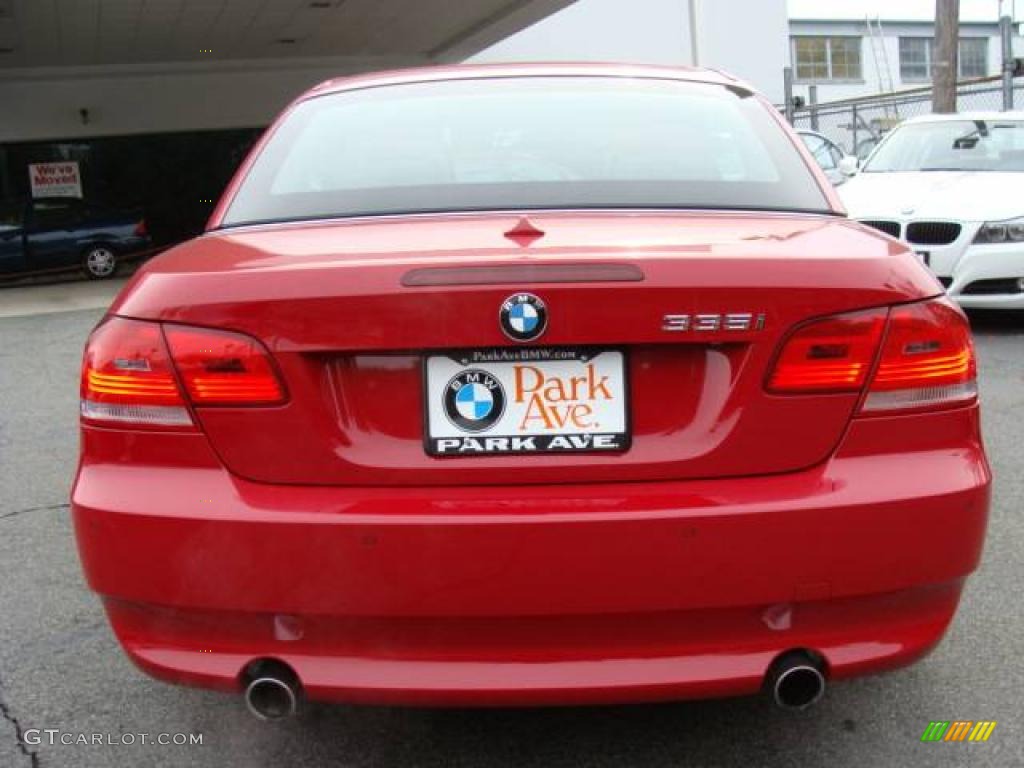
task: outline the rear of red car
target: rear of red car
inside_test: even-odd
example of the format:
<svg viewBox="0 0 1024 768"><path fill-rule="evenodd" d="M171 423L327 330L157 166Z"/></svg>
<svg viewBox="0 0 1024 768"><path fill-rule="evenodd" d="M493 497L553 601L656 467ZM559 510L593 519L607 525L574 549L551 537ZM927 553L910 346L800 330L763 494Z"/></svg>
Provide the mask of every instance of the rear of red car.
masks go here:
<svg viewBox="0 0 1024 768"><path fill-rule="evenodd" d="M648 69L507 67L377 76L316 89L288 111L241 172L204 236L165 254L141 270L88 341L82 371L82 456L72 500L82 564L129 656L147 672L174 681L248 693L253 710L273 717L299 697L360 702L487 705L642 700L754 693L768 684L785 704L817 699L825 682L911 663L939 642L981 552L991 482L979 432L974 356L967 322L911 254L839 215L834 198L769 106L726 77ZM557 129L570 115L577 132Z"/></svg>

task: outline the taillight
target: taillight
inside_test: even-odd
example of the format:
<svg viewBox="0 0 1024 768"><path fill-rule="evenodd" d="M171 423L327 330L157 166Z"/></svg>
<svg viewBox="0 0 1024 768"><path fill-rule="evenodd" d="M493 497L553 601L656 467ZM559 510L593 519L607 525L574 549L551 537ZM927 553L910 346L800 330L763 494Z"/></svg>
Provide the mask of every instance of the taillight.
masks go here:
<svg viewBox="0 0 1024 768"><path fill-rule="evenodd" d="M89 339L83 361L81 381L81 414L86 421L166 428L193 428L188 401L197 406L263 406L281 404L285 399L284 389L265 348L255 339L238 333L183 326L162 326L158 323L112 317L99 326Z"/></svg>
<svg viewBox="0 0 1024 768"><path fill-rule="evenodd" d="M968 322L962 312L944 297L917 303L844 314L813 321L796 329L786 340L768 380L768 391L779 394L860 392L867 384L867 393L861 412L889 412L971 402L977 395L975 358Z"/></svg>
<svg viewBox="0 0 1024 768"><path fill-rule="evenodd" d="M113 317L97 328L90 337L84 354L81 377L81 413L84 419L100 422L115 422L164 427L192 427L192 419L178 386L159 325L152 323Z"/></svg>
<svg viewBox="0 0 1024 768"><path fill-rule="evenodd" d="M867 412L926 407L971 401L977 396L975 356L968 322L962 312L945 299L941 299L896 307L891 310L888 330L878 365L862 409Z"/></svg>
<svg viewBox="0 0 1024 768"><path fill-rule="evenodd" d="M776 362L768 383L769 390L778 394L823 392L855 392L862 388L871 369L885 323L887 313L886 309L874 309L833 316L812 322L798 328L787 340Z"/></svg>
<svg viewBox="0 0 1024 768"><path fill-rule="evenodd" d="M134 236L139 237L144 237L148 235L148 229L146 221L144 219L137 222L133 230Z"/></svg>
<svg viewBox="0 0 1024 768"><path fill-rule="evenodd" d="M182 326L165 325L165 332L175 364L191 400L195 405L273 405L282 403L285 398L284 391L267 351L256 339L238 333Z"/></svg>

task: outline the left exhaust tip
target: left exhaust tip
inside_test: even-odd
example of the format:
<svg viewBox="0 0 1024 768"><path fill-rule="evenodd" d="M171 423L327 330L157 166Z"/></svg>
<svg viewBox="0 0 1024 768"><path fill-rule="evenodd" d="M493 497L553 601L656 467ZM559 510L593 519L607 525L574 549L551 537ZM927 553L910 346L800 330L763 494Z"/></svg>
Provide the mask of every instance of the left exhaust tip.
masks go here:
<svg viewBox="0 0 1024 768"><path fill-rule="evenodd" d="M275 660L258 660L248 665L245 677L248 682L244 691L245 703L250 712L259 719L266 721L281 720L295 715L298 709L301 688L297 676L288 666Z"/></svg>
<svg viewBox="0 0 1024 768"><path fill-rule="evenodd" d="M781 655L769 668L766 678L766 685L776 704L782 708L799 710L807 708L818 702L825 693L826 683L823 664L817 656L804 650L794 650Z"/></svg>

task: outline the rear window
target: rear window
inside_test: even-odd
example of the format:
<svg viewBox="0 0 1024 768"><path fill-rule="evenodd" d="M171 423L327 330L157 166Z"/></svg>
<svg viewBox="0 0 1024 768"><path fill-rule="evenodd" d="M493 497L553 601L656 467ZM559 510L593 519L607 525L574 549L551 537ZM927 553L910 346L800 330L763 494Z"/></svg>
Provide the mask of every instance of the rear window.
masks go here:
<svg viewBox="0 0 1024 768"><path fill-rule="evenodd" d="M593 77L525 77L459 80L374 87L325 95L302 102L289 114L256 160L224 217L225 225L281 220L419 212L559 208L698 208L830 211L826 199L792 143L760 100L721 86L670 80Z"/></svg>

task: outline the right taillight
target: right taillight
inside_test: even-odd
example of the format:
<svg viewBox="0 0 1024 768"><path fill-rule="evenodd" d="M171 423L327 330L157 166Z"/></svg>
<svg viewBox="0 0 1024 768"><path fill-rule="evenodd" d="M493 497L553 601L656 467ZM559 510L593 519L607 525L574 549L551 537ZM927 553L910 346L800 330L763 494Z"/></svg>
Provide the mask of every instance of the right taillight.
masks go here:
<svg viewBox="0 0 1024 768"><path fill-rule="evenodd" d="M867 413L883 413L960 404L974 400L977 395L975 357L967 318L955 305L943 298L893 307L847 313L815 320L798 327L787 339L778 356L767 381L768 391L780 395L850 393L868 390L860 411Z"/></svg>
<svg viewBox="0 0 1024 768"><path fill-rule="evenodd" d="M803 325L791 334L780 352L768 381L769 391L780 394L860 392L871 370L886 321L886 309L871 309L823 318Z"/></svg>
<svg viewBox="0 0 1024 768"><path fill-rule="evenodd" d="M960 310L945 298L895 307L891 310L887 330L880 357L862 408L865 412L881 412L969 402L976 398L976 363L968 321Z"/></svg>

